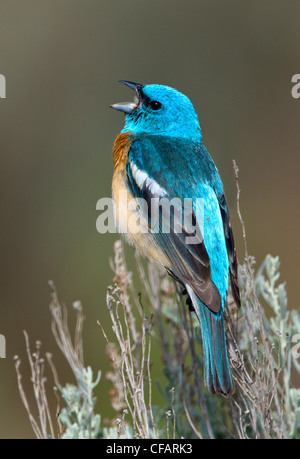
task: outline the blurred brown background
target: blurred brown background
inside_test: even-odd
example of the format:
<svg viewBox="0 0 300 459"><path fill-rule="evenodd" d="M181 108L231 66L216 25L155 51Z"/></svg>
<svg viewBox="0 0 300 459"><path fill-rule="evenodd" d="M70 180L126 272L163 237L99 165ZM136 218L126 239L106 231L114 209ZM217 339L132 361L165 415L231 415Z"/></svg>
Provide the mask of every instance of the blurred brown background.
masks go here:
<svg viewBox="0 0 300 459"><path fill-rule="evenodd" d="M5 75L7 83L7 99L0 99L1 189L0 286L0 333L6 336L7 358L0 360L0 437L32 437L33 433L18 394L13 358L16 353L22 357L24 377L28 378L22 330L27 329L32 342L41 338L44 351L53 351L59 372L67 381L71 374L64 373L65 363L51 336L48 280L53 278L61 298L69 304L78 299L83 302L85 314L85 361L95 369L107 370L104 341L96 324L98 317L110 329L105 303L106 287L113 277L107 264L116 235L99 235L96 231L96 203L99 198L110 195L112 168L111 152L113 140L124 124L122 115L109 109L109 104L132 98L132 92L116 82L121 78L146 83L159 83L174 86L190 97L198 112L206 144L221 172L230 206L239 256L243 258L240 226L235 213L235 187L231 160L235 158L240 168L241 206L246 225L249 249L259 264L267 253L280 256L282 279L287 281L290 307L298 308L299 230L300 100L291 97L291 76L300 72L300 3L291 0L269 1L166 0L162 1L112 0L0 0L0 73ZM108 401L109 383L103 378L97 394L99 410L103 416L113 416Z"/></svg>

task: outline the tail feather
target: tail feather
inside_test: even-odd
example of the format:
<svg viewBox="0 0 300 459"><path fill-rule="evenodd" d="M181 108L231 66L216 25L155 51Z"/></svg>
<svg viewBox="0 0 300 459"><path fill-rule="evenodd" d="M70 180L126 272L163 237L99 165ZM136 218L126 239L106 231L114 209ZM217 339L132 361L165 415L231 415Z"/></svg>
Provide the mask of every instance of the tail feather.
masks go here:
<svg viewBox="0 0 300 459"><path fill-rule="evenodd" d="M197 297L191 288L187 286L187 290L190 296L196 313L201 325L205 375L205 383L212 394L220 393L226 396L232 395L234 388L229 364L226 341L223 317L214 315Z"/></svg>

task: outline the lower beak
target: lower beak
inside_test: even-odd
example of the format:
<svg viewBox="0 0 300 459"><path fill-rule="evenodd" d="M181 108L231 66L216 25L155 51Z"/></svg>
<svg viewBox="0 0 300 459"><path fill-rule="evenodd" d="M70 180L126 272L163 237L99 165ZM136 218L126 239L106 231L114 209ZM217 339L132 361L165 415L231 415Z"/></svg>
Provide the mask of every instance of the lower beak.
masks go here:
<svg viewBox="0 0 300 459"><path fill-rule="evenodd" d="M131 114L139 105L141 101L141 90L143 86L142 84L131 82L132 81L121 80L120 82L124 84L135 91L136 92L137 100L138 98L137 103L131 102L123 102L111 105L110 107L123 112L127 114Z"/></svg>
<svg viewBox="0 0 300 459"><path fill-rule="evenodd" d="M109 106L112 108L121 111L127 114L131 114L137 107L137 106L135 103L131 102L123 102L115 104Z"/></svg>

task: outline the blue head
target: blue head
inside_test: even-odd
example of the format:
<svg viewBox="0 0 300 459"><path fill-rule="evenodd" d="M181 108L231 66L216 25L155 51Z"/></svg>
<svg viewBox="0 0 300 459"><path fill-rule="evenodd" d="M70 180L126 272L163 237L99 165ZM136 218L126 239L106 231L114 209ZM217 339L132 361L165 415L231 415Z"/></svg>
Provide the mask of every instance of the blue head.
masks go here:
<svg viewBox="0 0 300 459"><path fill-rule="evenodd" d="M197 115L191 102L187 97L175 89L167 86L154 84L146 85L125 81L120 81L136 91L136 99L134 103L126 102L112 105L113 108L123 111L126 115L125 127L121 132L131 132L135 134L161 135L179 138L184 138L195 141L200 141L201 137L201 131Z"/></svg>

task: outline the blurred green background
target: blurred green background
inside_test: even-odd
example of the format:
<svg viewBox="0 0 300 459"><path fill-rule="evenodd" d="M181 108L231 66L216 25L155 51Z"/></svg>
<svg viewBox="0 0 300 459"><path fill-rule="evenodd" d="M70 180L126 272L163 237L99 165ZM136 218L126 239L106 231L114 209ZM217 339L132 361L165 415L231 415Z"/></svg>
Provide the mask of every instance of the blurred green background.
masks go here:
<svg viewBox="0 0 300 459"><path fill-rule="evenodd" d="M111 144L123 125L123 115L108 108L109 104L133 98L133 94L117 81L125 79L146 83L161 83L175 87L190 97L199 115L205 143L221 172L230 206L239 257L244 258L241 231L235 208L235 186L231 159L236 159L240 169L241 207L247 230L249 252L256 256L258 265L267 253L280 256L282 277L287 283L290 307L298 308L299 260L299 232L300 100L291 97L291 76L300 72L300 2L288 0L273 1L251 0L244 1L190 0L139 0L0 0L0 73L6 75L7 99L0 99L1 189L1 235L0 239L1 271L0 303L1 307L0 333L6 336L7 358L0 360L0 437L32 437L33 433L18 394L13 358L16 353L22 357L25 389L30 390L22 329L28 330L33 348L35 340L42 339L44 351L51 351L62 379L68 380L71 376L51 334L50 324L48 279L55 281L60 298L69 304L80 298L85 310L85 361L95 369L106 370L108 365L101 333L96 323L97 318L110 330L110 324L105 305L106 288L112 277L108 262L116 235L99 235L96 231L96 203L99 198L110 195L112 172ZM103 416L113 416L108 399L109 383L103 378L97 394L99 410Z"/></svg>

